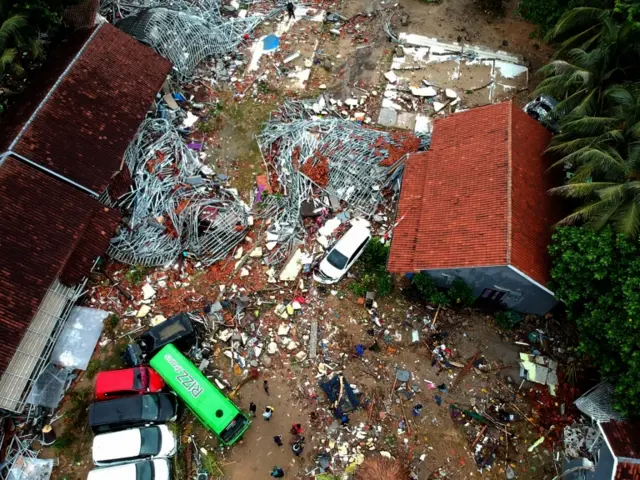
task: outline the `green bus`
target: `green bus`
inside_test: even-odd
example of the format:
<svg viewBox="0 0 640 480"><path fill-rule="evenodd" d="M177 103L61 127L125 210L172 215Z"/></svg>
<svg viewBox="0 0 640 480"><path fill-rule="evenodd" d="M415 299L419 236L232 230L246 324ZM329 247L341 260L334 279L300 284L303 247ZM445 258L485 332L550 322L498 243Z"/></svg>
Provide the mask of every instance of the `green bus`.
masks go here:
<svg viewBox="0 0 640 480"><path fill-rule="evenodd" d="M162 348L150 361L150 365L165 381L187 405L202 424L213 432L224 445L231 445L240 439L251 423L247 415L239 409L188 360L172 343Z"/></svg>

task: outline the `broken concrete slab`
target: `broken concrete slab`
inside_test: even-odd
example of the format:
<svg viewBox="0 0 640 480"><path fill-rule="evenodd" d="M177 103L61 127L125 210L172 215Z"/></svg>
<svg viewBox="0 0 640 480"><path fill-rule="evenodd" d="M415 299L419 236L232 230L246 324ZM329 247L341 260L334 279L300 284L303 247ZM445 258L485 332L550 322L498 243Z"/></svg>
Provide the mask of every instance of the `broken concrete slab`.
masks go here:
<svg viewBox="0 0 640 480"><path fill-rule="evenodd" d="M396 74L393 71L389 71L384 74L385 78L391 83L396 83L398 78Z"/></svg>
<svg viewBox="0 0 640 480"><path fill-rule="evenodd" d="M411 87L411 93L416 96L425 97L432 97L436 96L438 92L435 88L429 86L427 87L420 87L422 88Z"/></svg>
<svg viewBox="0 0 640 480"><path fill-rule="evenodd" d="M398 115L396 111L392 108L382 107L378 119L378 123L383 126L390 127L394 127L396 124Z"/></svg>

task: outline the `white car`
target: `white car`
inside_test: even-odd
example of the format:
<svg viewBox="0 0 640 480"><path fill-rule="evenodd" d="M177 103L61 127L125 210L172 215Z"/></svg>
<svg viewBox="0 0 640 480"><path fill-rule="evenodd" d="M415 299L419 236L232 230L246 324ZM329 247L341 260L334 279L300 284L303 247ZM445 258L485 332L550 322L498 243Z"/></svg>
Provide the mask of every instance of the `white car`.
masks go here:
<svg viewBox="0 0 640 480"><path fill-rule="evenodd" d="M162 458L159 459L149 460L109 467L95 469L89 472L87 480L171 480L171 468L169 460Z"/></svg>
<svg viewBox="0 0 640 480"><path fill-rule="evenodd" d="M371 238L371 234L369 228L357 225L350 228L327 253L325 257L321 262L318 268L314 273L314 279L318 282L324 284L332 284L338 282L355 262L363 252Z"/></svg>
<svg viewBox="0 0 640 480"><path fill-rule="evenodd" d="M92 450L94 463L98 466L107 466L132 461L168 457L174 456L177 450L178 442L176 435L170 431L166 424L154 426L130 429L111 433L98 434L94 437Z"/></svg>

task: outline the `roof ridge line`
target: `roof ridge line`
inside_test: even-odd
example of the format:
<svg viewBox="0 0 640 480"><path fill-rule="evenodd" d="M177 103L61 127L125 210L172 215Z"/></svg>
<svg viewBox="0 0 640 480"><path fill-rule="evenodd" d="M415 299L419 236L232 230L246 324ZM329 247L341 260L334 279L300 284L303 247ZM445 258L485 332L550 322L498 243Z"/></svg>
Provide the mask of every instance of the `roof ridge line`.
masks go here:
<svg viewBox="0 0 640 480"><path fill-rule="evenodd" d="M507 208L507 224L506 233L507 237L506 242L506 263L511 264L511 252L512 230L512 191L513 187L512 176L512 157L513 135L512 129L513 123L513 100L511 99L508 103L507 128Z"/></svg>
<svg viewBox="0 0 640 480"><path fill-rule="evenodd" d="M93 29L94 30L75 55L35 109L7 148L10 153L31 125L37 116L63 81L65 80L71 68L75 65L104 24L102 23Z"/></svg>

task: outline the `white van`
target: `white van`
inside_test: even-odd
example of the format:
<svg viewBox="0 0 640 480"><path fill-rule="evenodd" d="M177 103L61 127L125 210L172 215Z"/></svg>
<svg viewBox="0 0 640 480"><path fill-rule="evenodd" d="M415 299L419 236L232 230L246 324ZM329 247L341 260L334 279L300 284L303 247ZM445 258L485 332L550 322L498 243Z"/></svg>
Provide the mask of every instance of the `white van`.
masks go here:
<svg viewBox="0 0 640 480"><path fill-rule="evenodd" d="M363 252L371 238L371 234L369 228L359 225L351 227L328 252L313 275L316 281L323 284L332 284L338 282L355 262Z"/></svg>
<svg viewBox="0 0 640 480"><path fill-rule="evenodd" d="M169 460L163 458L157 459L125 464L116 466L95 469L89 472L87 480L171 480L171 469Z"/></svg>
<svg viewBox="0 0 640 480"><path fill-rule="evenodd" d="M117 432L96 435L93 441L92 451L94 463L98 466L107 466L127 462L174 456L177 450L178 440L175 434L170 431L167 425L159 425L146 427L130 429Z"/></svg>

